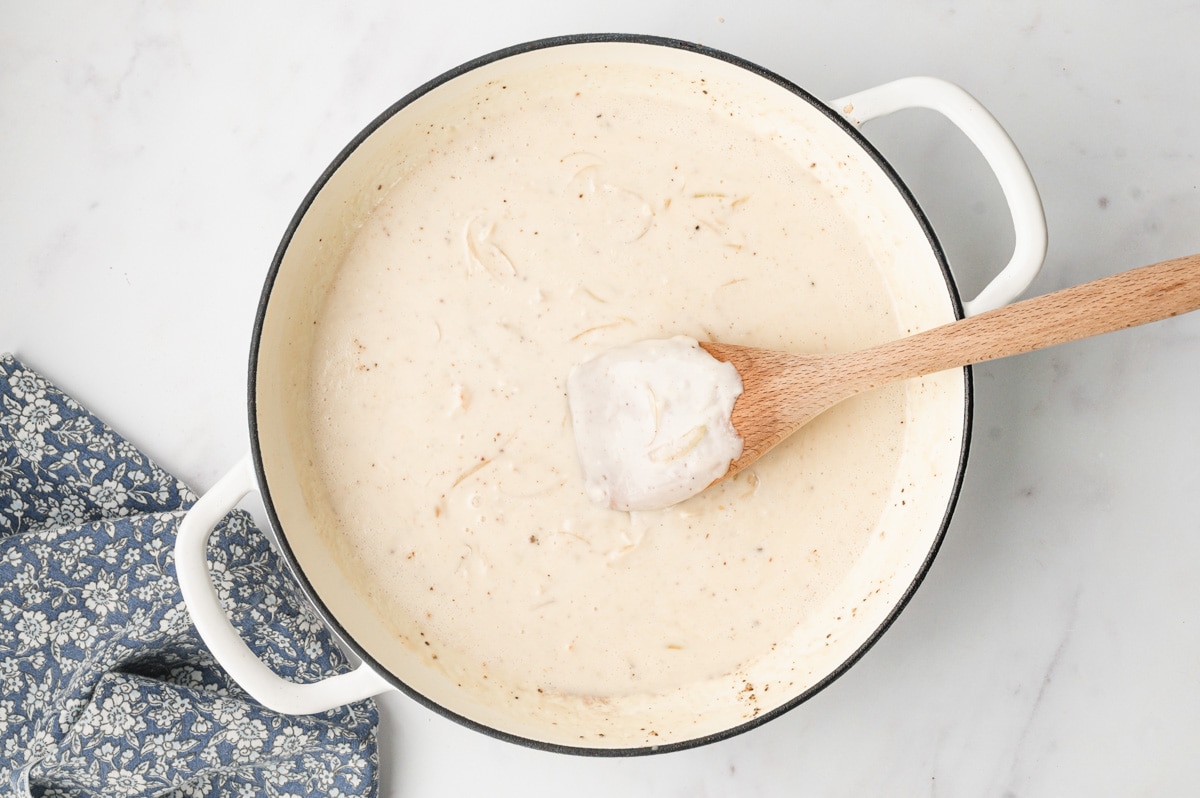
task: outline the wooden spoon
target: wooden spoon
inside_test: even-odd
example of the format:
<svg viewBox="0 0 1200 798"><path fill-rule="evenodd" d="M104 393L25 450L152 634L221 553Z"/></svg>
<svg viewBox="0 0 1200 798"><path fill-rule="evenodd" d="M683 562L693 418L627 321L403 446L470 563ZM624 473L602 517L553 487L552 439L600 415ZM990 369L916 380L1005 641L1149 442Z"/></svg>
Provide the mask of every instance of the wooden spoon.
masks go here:
<svg viewBox="0 0 1200 798"><path fill-rule="evenodd" d="M814 417L847 398L891 382L1023 353L1167 318L1200 308L1200 255L1191 255L1135 269L1007 306L863 350L838 354L802 355L713 342L699 344L719 361L732 363L741 376L744 390L732 409L731 420L744 442L743 452L721 479L737 474Z"/></svg>

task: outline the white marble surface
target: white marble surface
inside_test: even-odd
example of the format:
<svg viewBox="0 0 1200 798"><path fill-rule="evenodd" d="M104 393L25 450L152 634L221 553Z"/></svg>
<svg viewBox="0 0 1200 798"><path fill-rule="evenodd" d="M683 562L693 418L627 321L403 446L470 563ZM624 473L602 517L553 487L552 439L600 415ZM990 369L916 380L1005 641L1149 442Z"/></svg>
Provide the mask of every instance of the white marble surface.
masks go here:
<svg viewBox="0 0 1200 798"><path fill-rule="evenodd" d="M584 7L562 2L356 3L19 3L0 1L0 343L40 369L193 485L205 489L247 448L243 385L249 333L262 279L284 228L307 188L342 145L383 108L421 82L476 54L523 40L567 32L619 30L698 40L760 62L828 99L899 76L925 73L959 81L988 105L1022 148L1043 194L1052 238L1048 260L1031 291L1041 292L1200 249L1200 10L1196 2L1078 3L1062 0L1002 4L615 0ZM739 795L1195 795L1200 789L1200 324L1200 314L977 368L975 434L965 488L942 553L910 606L880 643L841 680L799 709L748 734L694 751L632 760L590 760L526 750L467 731L394 694L382 698L383 795ZM935 117L915 111L866 129L899 168L931 215L968 294L1006 257L1011 236L998 192L971 149Z"/></svg>

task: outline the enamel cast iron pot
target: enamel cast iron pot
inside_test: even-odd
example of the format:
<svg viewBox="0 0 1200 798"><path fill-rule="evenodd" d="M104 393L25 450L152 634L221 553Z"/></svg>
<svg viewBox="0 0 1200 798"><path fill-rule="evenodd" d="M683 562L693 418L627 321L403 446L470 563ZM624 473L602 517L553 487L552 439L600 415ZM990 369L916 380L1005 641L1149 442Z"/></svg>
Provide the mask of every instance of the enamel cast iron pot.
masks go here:
<svg viewBox="0 0 1200 798"><path fill-rule="evenodd" d="M623 755L672 750L722 739L764 722L799 704L846 671L890 625L924 577L944 535L963 479L971 425L971 376L969 368L932 375L906 388L907 422L898 472L885 493L907 488L906 501L889 502L878 522L889 534L874 536L838 590L845 612L781 646L727 684L683 685L670 694L605 716L602 736L595 714L528 701L502 706L461 690L440 670L394 639L337 563L321 533L321 509L312 507L305 436L296 432L297 398L304 396L318 306L357 231L378 200L377 188L403 179L398 157L416 130L491 80L563 64L643 64L705 78L706 85L736 98L749 117L809 149L796 156L812 163L872 247L900 330L924 329L1007 304L1026 288L1042 265L1046 244L1045 220L1033 180L1011 140L987 111L960 88L933 78L907 78L826 103L762 68L721 52L673 40L623 35L585 35L532 42L485 56L436 78L387 109L341 152L305 198L287 230L266 278L250 349L248 402L252 451L197 503L182 523L176 548L178 580L194 623L220 663L256 700L283 713L314 713L396 688L457 722L502 739L562 752ZM1000 182L1014 221L1015 251L1009 263L975 299L962 303L940 246L921 210L891 167L857 130L870 119L913 107L931 108L947 117L978 147ZM319 614L362 662L353 670L313 684L294 684L278 677L252 654L225 617L207 568L206 543L215 523L253 489L259 491L286 560ZM777 685L771 692L759 691L751 712L742 693L749 682Z"/></svg>

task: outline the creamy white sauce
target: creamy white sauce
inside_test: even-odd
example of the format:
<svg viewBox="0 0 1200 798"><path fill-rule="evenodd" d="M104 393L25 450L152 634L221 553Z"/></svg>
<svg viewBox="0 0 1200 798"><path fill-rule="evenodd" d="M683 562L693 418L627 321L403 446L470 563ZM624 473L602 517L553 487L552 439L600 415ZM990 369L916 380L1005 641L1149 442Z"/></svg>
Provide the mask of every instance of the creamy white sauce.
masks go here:
<svg viewBox="0 0 1200 798"><path fill-rule="evenodd" d="M612 347L674 335L795 351L845 351L898 337L888 290L866 244L817 175L813 154L760 130L764 123L712 84L647 67L568 66L500 79L459 103L431 109L425 135L403 154L402 179L380 187L381 201L359 232L327 295L314 332L310 413L315 472L333 519L326 532L344 570L397 638L466 691L529 707L658 695L730 674L765 657L805 619L824 612L875 530L899 460L905 415L904 388L896 385L850 400L818 418L753 467L667 510L618 512L595 505L585 493L565 392L570 367Z"/></svg>
<svg viewBox="0 0 1200 798"><path fill-rule="evenodd" d="M740 376L732 364L720 362L701 348L695 339L680 335L669 339L652 339L610 349L572 368L568 378L568 396L573 428L587 495L595 503L618 510L660 510L692 497L722 477L742 451L742 440L730 421L734 403L743 390Z"/></svg>

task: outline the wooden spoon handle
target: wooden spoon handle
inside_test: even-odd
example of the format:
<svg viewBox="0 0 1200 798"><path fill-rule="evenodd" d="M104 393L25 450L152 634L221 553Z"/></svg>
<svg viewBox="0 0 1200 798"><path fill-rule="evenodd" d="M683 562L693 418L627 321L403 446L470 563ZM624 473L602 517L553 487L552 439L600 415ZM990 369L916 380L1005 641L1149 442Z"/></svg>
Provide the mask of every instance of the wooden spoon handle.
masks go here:
<svg viewBox="0 0 1200 798"><path fill-rule="evenodd" d="M1016 303L855 353L857 391L892 381L1019 354L1156 321L1200 308L1200 253L1153 264Z"/></svg>

